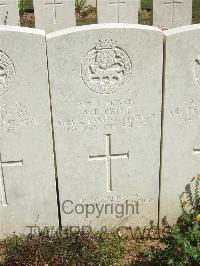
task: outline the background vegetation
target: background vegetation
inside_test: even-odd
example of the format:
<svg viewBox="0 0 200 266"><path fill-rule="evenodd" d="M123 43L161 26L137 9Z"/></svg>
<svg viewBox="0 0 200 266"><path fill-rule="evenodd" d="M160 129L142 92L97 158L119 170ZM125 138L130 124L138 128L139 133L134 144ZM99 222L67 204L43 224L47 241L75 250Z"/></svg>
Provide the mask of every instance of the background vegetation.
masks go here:
<svg viewBox="0 0 200 266"><path fill-rule="evenodd" d="M147 24L147 25L151 24L152 18L152 12L153 0L141 0L141 5L142 11L140 11L139 16L139 23L143 24ZM26 12L33 12L33 0L20 0L20 14L23 15L25 11ZM193 23L200 23L200 0L193 0ZM87 24L96 23L96 17L94 16L90 16L88 19L88 16L84 16L82 17L78 17L77 20L77 25ZM92 12L96 11L93 8Z"/></svg>

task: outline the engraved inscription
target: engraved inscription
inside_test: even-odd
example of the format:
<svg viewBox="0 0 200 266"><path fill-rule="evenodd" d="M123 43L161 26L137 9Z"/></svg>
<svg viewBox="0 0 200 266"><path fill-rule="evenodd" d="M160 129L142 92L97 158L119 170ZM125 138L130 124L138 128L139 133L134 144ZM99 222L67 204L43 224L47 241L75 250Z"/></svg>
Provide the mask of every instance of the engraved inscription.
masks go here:
<svg viewBox="0 0 200 266"><path fill-rule="evenodd" d="M0 96L1 96L7 92L9 88L10 83L14 80L15 76L15 69L13 64L10 58L2 51L0 51Z"/></svg>
<svg viewBox="0 0 200 266"><path fill-rule="evenodd" d="M129 151L128 153L116 154L112 154L111 149L111 134L106 134L106 154L104 155L97 155L93 156L89 155L89 161L99 161L104 160L106 161L106 165L107 181L107 188L106 192L111 192L113 191L112 186L112 178L111 163L113 159L129 159Z"/></svg>
<svg viewBox="0 0 200 266"><path fill-rule="evenodd" d="M156 114L150 111L139 111L135 105L135 99L110 99L106 101L103 105L100 105L96 102L90 101L84 102L80 102L76 109L79 119L72 114L68 119L58 119L58 126L61 127L68 132L94 132L98 130L103 130L108 131L112 133L117 131L120 129L128 129L130 130L139 128L144 127L153 122L156 118ZM70 108L70 104L74 105L72 100L66 104L63 101L62 106L66 106L66 108Z"/></svg>
<svg viewBox="0 0 200 266"><path fill-rule="evenodd" d="M99 41L94 48L90 50L82 61L81 72L82 78L85 84L88 88L96 93L101 94L109 94L117 92L120 88L128 79L130 75L132 68L131 60L124 50L118 46L116 43L111 40L107 40L103 41Z"/></svg>
<svg viewBox="0 0 200 266"><path fill-rule="evenodd" d="M2 202L2 206L7 206L8 204L7 196L6 193L5 178L3 168L6 167L19 166L23 166L23 160L17 161L2 161L1 152L0 154L0 184L1 194Z"/></svg>
<svg viewBox="0 0 200 266"><path fill-rule="evenodd" d="M104 196L100 197L96 196L98 197L89 196L86 198L79 199L79 201L78 202L83 204L86 203L91 203L93 204L101 202L102 203L120 202L124 202L127 200L131 203L139 202L140 205L147 204L152 204L154 201L154 199L145 195L140 194L142 193L139 193L135 194L107 194Z"/></svg>
<svg viewBox="0 0 200 266"><path fill-rule="evenodd" d="M195 80L198 85L200 85L200 56L196 56L198 57L196 58L193 66L193 71Z"/></svg>
<svg viewBox="0 0 200 266"><path fill-rule="evenodd" d="M200 121L200 98L192 96L191 96L184 105L180 106L176 106L171 109L170 112L173 118L180 120L182 120L187 123L188 122L193 122Z"/></svg>
<svg viewBox="0 0 200 266"><path fill-rule="evenodd" d="M15 103L8 104L4 104L0 105L0 124L1 132L4 133L2 132L8 133L17 132L19 128L24 126L39 125L39 119L36 117L32 117L29 110L28 109L23 103L19 102L15 102Z"/></svg>

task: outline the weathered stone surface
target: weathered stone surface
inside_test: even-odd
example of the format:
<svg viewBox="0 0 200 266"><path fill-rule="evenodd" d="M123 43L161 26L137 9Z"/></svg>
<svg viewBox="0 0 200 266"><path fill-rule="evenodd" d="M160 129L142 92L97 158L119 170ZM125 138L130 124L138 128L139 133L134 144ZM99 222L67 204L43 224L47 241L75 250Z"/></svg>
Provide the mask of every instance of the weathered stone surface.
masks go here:
<svg viewBox="0 0 200 266"><path fill-rule="evenodd" d="M192 0L153 0L153 25L158 26L169 29L170 28L187 25L190 25L192 21Z"/></svg>
<svg viewBox="0 0 200 266"><path fill-rule="evenodd" d="M75 0L33 0L34 6L35 22L35 26L36 28L45 30L47 32L51 32L67 28L68 27L72 27L76 25L75 12Z"/></svg>
<svg viewBox="0 0 200 266"><path fill-rule="evenodd" d="M150 220L157 222L159 181L161 107L163 36L160 30L146 26L123 24L109 24L78 27L47 35L47 42L55 137L60 197L62 212L62 222L64 226L69 224L74 226L91 225L95 227L121 225L143 226L149 224ZM97 208L103 209L99 215ZM86 214L87 210L93 214Z"/></svg>
<svg viewBox="0 0 200 266"><path fill-rule="evenodd" d="M16 0L0 0L0 25L8 25L15 26L19 25L19 16L18 1Z"/></svg>
<svg viewBox="0 0 200 266"><path fill-rule="evenodd" d="M30 228L26 227L36 225L40 227L54 225L58 224L53 152L51 130L50 104L49 99L47 67L45 37L43 31L27 29L16 27L1 26L0 31L0 138L0 236L15 231L19 233L29 233Z"/></svg>
<svg viewBox="0 0 200 266"><path fill-rule="evenodd" d="M138 8L139 4L138 0L98 0L97 3L97 17L98 23L133 23L137 24L138 22Z"/></svg>
<svg viewBox="0 0 200 266"><path fill-rule="evenodd" d="M200 49L199 45L200 41L200 25L194 25L171 30L165 32L166 36L166 55L165 78L164 116L163 141L163 148L161 188L161 208L160 213L162 219L166 217L167 221L171 224L175 222L180 213L179 195L185 190L185 186L189 184L190 180L198 174L200 170L200 124L199 126L200 115Z"/></svg>

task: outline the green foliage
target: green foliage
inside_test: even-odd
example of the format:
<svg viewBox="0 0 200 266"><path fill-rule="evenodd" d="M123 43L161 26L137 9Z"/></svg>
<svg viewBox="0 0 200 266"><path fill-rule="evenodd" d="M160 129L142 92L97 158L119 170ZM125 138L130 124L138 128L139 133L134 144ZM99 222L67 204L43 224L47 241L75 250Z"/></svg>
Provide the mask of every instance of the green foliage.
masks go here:
<svg viewBox="0 0 200 266"><path fill-rule="evenodd" d="M145 10L147 9L143 9L139 11L139 24L150 25L152 25L152 12L150 11Z"/></svg>
<svg viewBox="0 0 200 266"><path fill-rule="evenodd" d="M177 222L174 226L172 226L170 234L162 239L161 240L165 247L154 250L150 248L146 254L150 260L150 261L155 263L155 265L172 265L176 266L193 265L195 266L200 265L200 201L200 183L198 179L193 179L190 184L186 184L185 191L180 197L180 202L182 210L182 213Z"/></svg>
<svg viewBox="0 0 200 266"><path fill-rule="evenodd" d="M153 0L141 0L141 9L144 9L149 11L152 10L153 2Z"/></svg>
<svg viewBox="0 0 200 266"><path fill-rule="evenodd" d="M76 0L75 3L75 7L76 13L80 15L81 17L85 17L89 15L91 13L96 13L96 7L94 7L90 5L87 4L87 0Z"/></svg>
<svg viewBox="0 0 200 266"><path fill-rule="evenodd" d="M37 235L20 236L14 235L4 240L1 244L0 249L3 247L5 257L3 265L7 266L14 265L26 266L33 265L70 265L97 266L120 265L119 262L125 250L124 241L121 239L116 231L111 233L101 232L75 232L67 230L60 232L55 232L51 234L45 230Z"/></svg>
<svg viewBox="0 0 200 266"><path fill-rule="evenodd" d="M193 14L192 19L193 17L193 23L200 23L200 1L198 0L193 0Z"/></svg>
<svg viewBox="0 0 200 266"><path fill-rule="evenodd" d="M25 13L23 12L29 11L33 11L33 0L20 0L19 2L19 6L20 16L21 16Z"/></svg>

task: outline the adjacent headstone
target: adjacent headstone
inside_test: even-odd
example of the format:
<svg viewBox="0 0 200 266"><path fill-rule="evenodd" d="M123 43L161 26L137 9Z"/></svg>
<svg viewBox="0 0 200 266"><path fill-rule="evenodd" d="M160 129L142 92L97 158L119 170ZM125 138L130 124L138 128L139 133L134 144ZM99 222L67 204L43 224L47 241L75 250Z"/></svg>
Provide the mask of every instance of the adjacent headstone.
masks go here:
<svg viewBox="0 0 200 266"><path fill-rule="evenodd" d="M172 28L186 25L190 25L192 22L192 0L153 0L153 24L154 26L158 26L162 28L168 29Z"/></svg>
<svg viewBox="0 0 200 266"><path fill-rule="evenodd" d="M97 0L97 15L98 23L133 23L137 24L138 22L138 8L139 4L138 0Z"/></svg>
<svg viewBox="0 0 200 266"><path fill-rule="evenodd" d="M46 54L45 39L45 35L43 31L27 29L16 27L1 26L0 30L0 136L0 234L1 236L14 231L18 233L29 233L32 226L39 226L41 230L45 226L58 226L57 203L52 139L51 130L51 124Z"/></svg>
<svg viewBox="0 0 200 266"><path fill-rule="evenodd" d="M0 0L0 25L8 25L15 26L19 25L20 18L19 17L18 0Z"/></svg>
<svg viewBox="0 0 200 266"><path fill-rule="evenodd" d="M189 25L192 23L192 0L153 0L153 25L156 26L162 27L167 29L180 26Z"/></svg>
<svg viewBox="0 0 200 266"><path fill-rule="evenodd" d="M138 9L141 10L142 8L142 6L141 1L143 0L138 0L139 4L138 2Z"/></svg>
<svg viewBox="0 0 200 266"><path fill-rule="evenodd" d="M156 225L157 221L159 184L161 102L162 80L163 36L161 31L151 27L126 24L111 24L107 25L96 25L79 27L47 35L47 42L54 125L56 151L62 221L63 225L82 226L90 225L96 228L104 226L124 225L141 226L148 225L151 219Z"/></svg>
<svg viewBox="0 0 200 266"><path fill-rule="evenodd" d="M47 32L51 32L67 28L68 27L72 27L76 25L75 10L75 0L33 0L34 6L35 22L35 26L36 28L45 30Z"/></svg>
<svg viewBox="0 0 200 266"><path fill-rule="evenodd" d="M180 213L180 209L179 195L187 189L191 179L199 174L200 170L200 126L199 122L200 118L200 48L200 25L194 25L166 31L166 55L165 78L164 116L163 141L162 175L161 182L161 205L160 214L161 220L167 220L168 223L173 224L177 219Z"/></svg>

